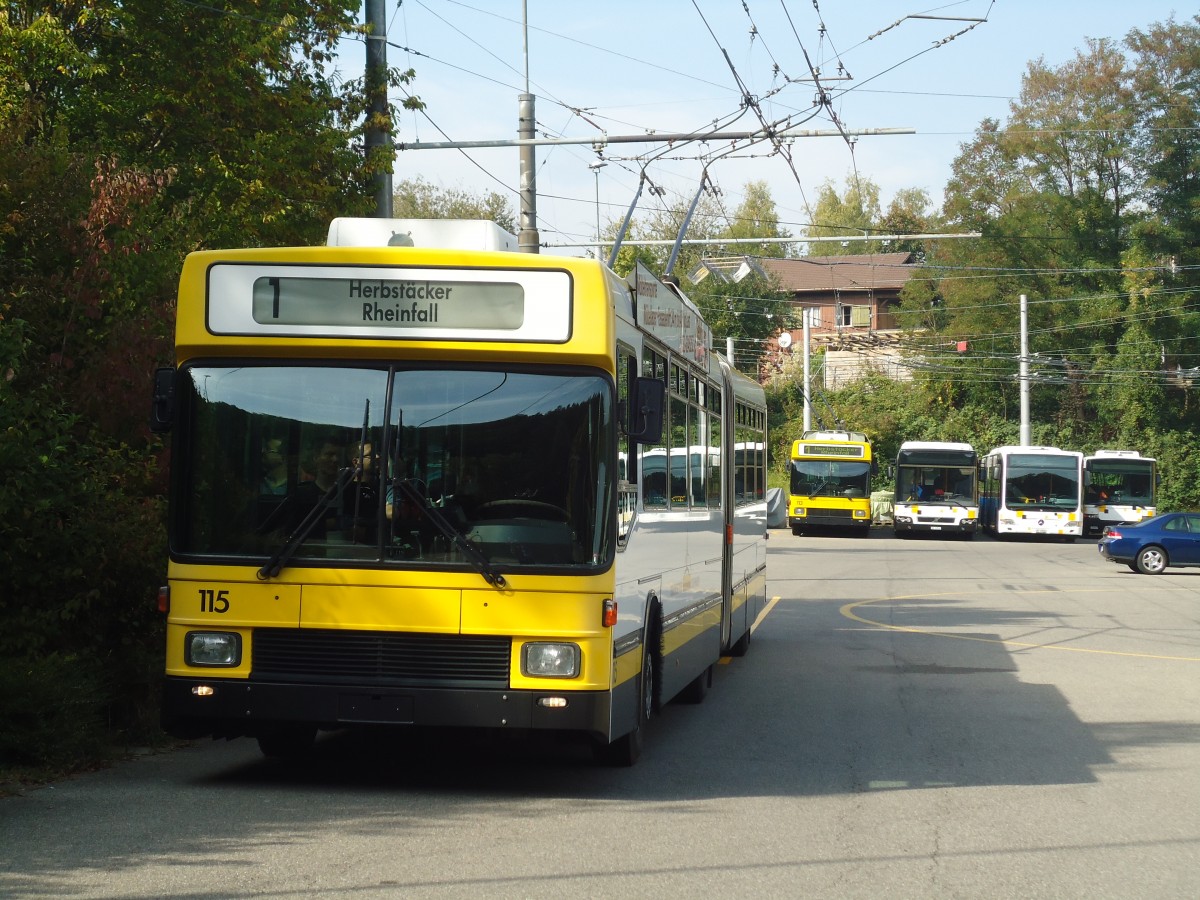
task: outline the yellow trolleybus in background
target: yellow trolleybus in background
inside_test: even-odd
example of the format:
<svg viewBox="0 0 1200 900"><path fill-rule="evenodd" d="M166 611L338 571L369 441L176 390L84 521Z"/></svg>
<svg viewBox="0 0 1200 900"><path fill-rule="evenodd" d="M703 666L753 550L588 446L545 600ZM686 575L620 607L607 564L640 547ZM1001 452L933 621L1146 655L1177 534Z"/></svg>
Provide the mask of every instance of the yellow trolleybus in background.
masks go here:
<svg viewBox="0 0 1200 900"><path fill-rule="evenodd" d="M876 469L870 441L863 432L839 431L806 431L800 440L793 442L790 457L790 482L788 512L788 523L794 535L801 535L808 529L819 527L851 529L862 536L868 536L872 520L870 501L871 477Z"/></svg>
<svg viewBox="0 0 1200 900"><path fill-rule="evenodd" d="M589 736L601 760L629 765L639 756L647 718L670 698L703 699L719 656L746 652L752 624L765 602L766 507L762 495L735 494L735 484L765 484L761 455L734 457L735 446L766 442L764 392L712 350L709 330L692 303L641 268L626 282L596 261L515 253L515 239L489 223L341 219L331 225L329 247L206 251L188 256L180 281L175 366L156 374L153 424L172 433L169 575L159 601L168 618L163 724L175 736L254 736L269 756L303 752L319 730L378 724L572 732ZM648 491L640 460L682 452L682 490Z"/></svg>

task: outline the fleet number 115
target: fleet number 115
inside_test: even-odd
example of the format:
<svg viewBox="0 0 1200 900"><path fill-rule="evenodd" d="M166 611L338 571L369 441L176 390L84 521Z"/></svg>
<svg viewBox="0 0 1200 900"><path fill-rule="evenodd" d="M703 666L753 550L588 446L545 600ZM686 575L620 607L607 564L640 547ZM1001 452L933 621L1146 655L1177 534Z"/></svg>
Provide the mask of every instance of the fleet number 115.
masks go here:
<svg viewBox="0 0 1200 900"><path fill-rule="evenodd" d="M227 612L230 606L227 589L218 590L199 588L201 612L209 612L221 614Z"/></svg>

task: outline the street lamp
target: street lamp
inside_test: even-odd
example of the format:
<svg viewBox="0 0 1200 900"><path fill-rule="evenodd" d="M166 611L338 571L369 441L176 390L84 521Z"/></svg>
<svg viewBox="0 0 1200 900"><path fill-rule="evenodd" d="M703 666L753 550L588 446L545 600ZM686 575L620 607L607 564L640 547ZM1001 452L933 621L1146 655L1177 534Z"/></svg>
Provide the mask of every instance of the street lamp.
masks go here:
<svg viewBox="0 0 1200 900"><path fill-rule="evenodd" d="M606 161L598 160L589 163L589 167L593 172L595 176L596 204L596 228L595 232L596 242L596 259L602 258L602 248L600 238L599 188L599 170L607 165Z"/></svg>

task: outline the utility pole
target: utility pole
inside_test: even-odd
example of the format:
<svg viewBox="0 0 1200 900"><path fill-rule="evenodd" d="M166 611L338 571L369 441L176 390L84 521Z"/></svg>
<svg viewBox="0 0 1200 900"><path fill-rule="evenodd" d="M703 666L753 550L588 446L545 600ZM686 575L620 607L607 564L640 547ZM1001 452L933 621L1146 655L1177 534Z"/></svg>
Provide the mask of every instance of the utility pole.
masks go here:
<svg viewBox="0 0 1200 900"><path fill-rule="evenodd" d="M366 0L365 7L366 23L369 27L366 37L366 54L365 87L368 99L367 118L364 141L367 159L374 165L380 167L373 176L376 204L376 218L392 218L392 165L394 157L390 142L390 124L387 89L388 85L386 54L386 13L384 0Z"/></svg>
<svg viewBox="0 0 1200 900"><path fill-rule="evenodd" d="M1020 355L1019 360L1020 418L1020 446L1031 446L1030 404L1030 384L1028 338L1028 306L1026 294L1020 294L1019 300Z"/></svg>
<svg viewBox="0 0 1200 900"><path fill-rule="evenodd" d="M539 253L540 237L536 225L536 171L535 146L532 142L535 136L535 96L529 92L529 68L527 0L523 0L524 47L525 69L525 92L519 96L519 108L520 170L520 228L518 236L518 249L523 253Z"/></svg>
<svg viewBox="0 0 1200 900"><path fill-rule="evenodd" d="M811 326L812 308L802 308L802 315L803 328L802 335L802 357L803 377L802 381L803 399L803 432L809 432L812 427L810 357Z"/></svg>

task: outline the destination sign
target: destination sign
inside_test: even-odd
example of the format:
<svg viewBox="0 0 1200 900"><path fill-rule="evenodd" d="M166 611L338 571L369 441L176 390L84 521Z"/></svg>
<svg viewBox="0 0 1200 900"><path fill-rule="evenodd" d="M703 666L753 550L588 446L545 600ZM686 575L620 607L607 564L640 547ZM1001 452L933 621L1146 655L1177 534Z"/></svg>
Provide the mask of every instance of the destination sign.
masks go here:
<svg viewBox="0 0 1200 900"><path fill-rule="evenodd" d="M391 328L398 325L416 328L520 329L524 316L524 291L520 284L421 280L304 278L272 276L256 278L253 287L253 319L260 324L337 325Z"/></svg>
<svg viewBox="0 0 1200 900"><path fill-rule="evenodd" d="M681 296L656 278L642 263L638 262L627 281L636 294L638 321L644 328L681 355L702 365L706 364L712 344L711 330L696 307L687 299Z"/></svg>
<svg viewBox="0 0 1200 900"><path fill-rule="evenodd" d="M864 454L864 448L860 446L828 444L810 444L803 444L803 453L808 455L827 456L850 457L862 458Z"/></svg>
<svg viewBox="0 0 1200 900"><path fill-rule="evenodd" d="M569 273L559 270L440 268L384 266L329 266L218 262L208 272L208 330L214 334L344 338L566 341L571 332L572 281Z"/></svg>

